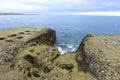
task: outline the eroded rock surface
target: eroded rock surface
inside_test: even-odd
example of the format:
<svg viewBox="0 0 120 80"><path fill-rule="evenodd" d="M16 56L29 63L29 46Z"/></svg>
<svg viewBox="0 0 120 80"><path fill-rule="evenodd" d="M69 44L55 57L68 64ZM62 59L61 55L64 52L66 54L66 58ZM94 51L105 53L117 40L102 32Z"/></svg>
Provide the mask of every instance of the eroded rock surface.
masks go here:
<svg viewBox="0 0 120 80"><path fill-rule="evenodd" d="M80 68L88 72L88 71L97 77L98 80L120 80L120 35L89 35L85 37L82 42L77 52L77 59L78 63L83 65L82 67L80 66ZM82 59L81 57L82 55Z"/></svg>
<svg viewBox="0 0 120 80"><path fill-rule="evenodd" d="M63 55L60 55L59 51L56 48L52 47L56 41L56 35L54 30L47 28L35 28L25 27L23 28L17 28L5 30L1 30L0 33L0 80L96 80L96 78L87 72L85 72L81 70L78 69L78 65L76 61L76 54L71 53L67 53Z"/></svg>

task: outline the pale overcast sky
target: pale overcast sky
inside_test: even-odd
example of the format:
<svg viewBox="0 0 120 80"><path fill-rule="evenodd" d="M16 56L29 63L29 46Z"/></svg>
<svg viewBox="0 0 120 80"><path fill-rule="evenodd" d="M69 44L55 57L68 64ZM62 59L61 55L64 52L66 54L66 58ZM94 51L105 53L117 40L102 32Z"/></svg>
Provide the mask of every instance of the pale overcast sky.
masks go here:
<svg viewBox="0 0 120 80"><path fill-rule="evenodd" d="M120 0L0 0L0 12L24 12L28 13L26 12L30 13L28 12L35 13L72 13L87 12L102 12L111 13L113 12L117 14L120 13Z"/></svg>

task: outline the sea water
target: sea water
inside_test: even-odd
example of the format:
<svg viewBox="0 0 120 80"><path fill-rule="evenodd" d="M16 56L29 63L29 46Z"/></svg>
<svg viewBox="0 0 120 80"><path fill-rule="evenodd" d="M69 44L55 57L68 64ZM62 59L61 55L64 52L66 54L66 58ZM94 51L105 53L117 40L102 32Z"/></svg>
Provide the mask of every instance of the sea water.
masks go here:
<svg viewBox="0 0 120 80"><path fill-rule="evenodd" d="M80 43L84 36L86 36L88 34L120 34L120 17L118 16L89 16L71 15L10 15L6 16L0 16L0 29L6 29L10 28L26 26L37 27L49 27L56 30L57 36L57 41L55 45L61 53L62 54L68 51L72 52L76 51Z"/></svg>

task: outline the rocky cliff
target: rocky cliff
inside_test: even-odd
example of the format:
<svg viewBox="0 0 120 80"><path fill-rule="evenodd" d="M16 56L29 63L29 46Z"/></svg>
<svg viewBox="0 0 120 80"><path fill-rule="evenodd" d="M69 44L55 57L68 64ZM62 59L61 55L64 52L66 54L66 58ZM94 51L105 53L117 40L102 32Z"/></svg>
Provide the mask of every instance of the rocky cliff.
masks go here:
<svg viewBox="0 0 120 80"><path fill-rule="evenodd" d="M63 55L60 55L59 51L55 48L53 46L56 41L56 35L54 30L47 28L35 28L25 27L23 28L17 28L4 30L0 30L0 80L96 80L96 78L88 72L86 72L79 68L79 67L83 65L81 64L78 65L76 61L76 54L67 53ZM79 60L81 59L82 61L82 56L79 56Z"/></svg>
<svg viewBox="0 0 120 80"><path fill-rule="evenodd" d="M0 80L120 80L120 52L120 35L87 35L83 40L80 45L78 49L75 53L72 53L68 52L63 55L60 55L59 51L55 48L53 46L57 39L56 38L56 31L49 28L36 28L24 27L22 28L17 28L4 30L0 30Z"/></svg>
<svg viewBox="0 0 120 80"><path fill-rule="evenodd" d="M83 64L81 65L83 66L79 66L79 68L87 72L89 72L93 74L98 80L120 80L120 35L87 35L83 40L77 52L77 61L79 65Z"/></svg>

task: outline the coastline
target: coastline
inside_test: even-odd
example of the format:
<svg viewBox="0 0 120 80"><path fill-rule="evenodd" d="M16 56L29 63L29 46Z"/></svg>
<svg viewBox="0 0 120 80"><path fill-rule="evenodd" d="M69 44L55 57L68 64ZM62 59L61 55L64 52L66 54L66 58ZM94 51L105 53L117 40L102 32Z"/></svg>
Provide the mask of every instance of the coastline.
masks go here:
<svg viewBox="0 0 120 80"><path fill-rule="evenodd" d="M52 29L48 28L36 28L25 27L21 28L16 28L4 30L0 30L0 68L1 66L0 73L0 79L3 80L11 80L15 79L24 80L33 80L31 79L38 80L87 80L119 80L120 78L118 74L120 72L115 70L115 69L119 69L119 64L120 59L116 57L117 64L114 64L114 67L110 67L113 66L114 61L110 61L115 59L116 58L111 58L112 56L107 57L107 52L105 52L111 48L107 47L110 45L113 52L111 53L114 53L116 49L112 48L115 47L119 48L119 45L113 45L114 43L115 42L119 40L119 34L118 36L112 35L113 36L105 35L100 36L96 35L90 35L85 37L80 45L80 46L77 51L77 52L72 53L68 52L62 55L60 55L60 53L57 48L54 48L53 46L57 39L56 38L56 31ZM120 55L118 54L111 54L115 56L114 57L118 56L119 57ZM108 66L107 67L111 69L109 71L106 67L106 65ZM105 62L103 67L103 65L100 64L104 62ZM104 56L102 55L97 55L100 54L105 54ZM108 59L109 59L110 57L110 60L104 61ZM115 66L118 67L118 68L114 68ZM107 65L108 63L112 63L108 65ZM115 77L108 76L111 75ZM101 44L103 45L101 47L100 43ZM103 68L105 68L104 70L103 72ZM118 48L117 51L119 52ZM4 77L7 76L9 77Z"/></svg>
<svg viewBox="0 0 120 80"><path fill-rule="evenodd" d="M37 14L29 14L17 13L0 13L0 16L5 15L39 15Z"/></svg>

